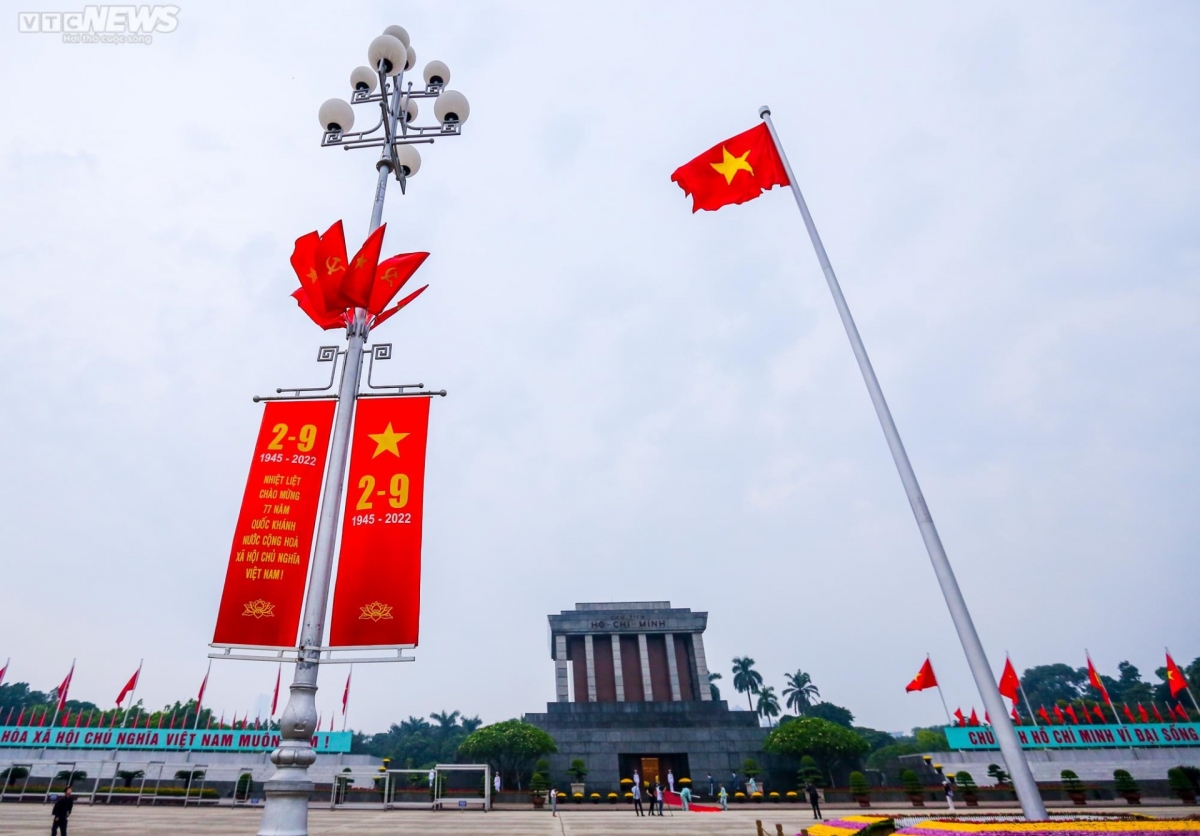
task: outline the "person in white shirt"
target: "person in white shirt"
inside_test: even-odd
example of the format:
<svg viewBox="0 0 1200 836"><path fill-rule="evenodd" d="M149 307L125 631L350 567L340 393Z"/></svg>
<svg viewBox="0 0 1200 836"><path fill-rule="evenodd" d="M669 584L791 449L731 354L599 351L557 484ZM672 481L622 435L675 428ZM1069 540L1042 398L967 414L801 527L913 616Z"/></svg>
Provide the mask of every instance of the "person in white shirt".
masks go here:
<svg viewBox="0 0 1200 836"><path fill-rule="evenodd" d="M500 793L502 785L502 780L498 771L494 776L493 785L495 793Z"/></svg>
<svg viewBox="0 0 1200 836"><path fill-rule="evenodd" d="M557 789L552 787L549 794L550 800L550 804L552 812L552 816L557 817L557 811L556 809L558 793Z"/></svg>
<svg viewBox="0 0 1200 836"><path fill-rule="evenodd" d="M673 770L669 769L668 772L667 779L669 790L673 793L675 792Z"/></svg>

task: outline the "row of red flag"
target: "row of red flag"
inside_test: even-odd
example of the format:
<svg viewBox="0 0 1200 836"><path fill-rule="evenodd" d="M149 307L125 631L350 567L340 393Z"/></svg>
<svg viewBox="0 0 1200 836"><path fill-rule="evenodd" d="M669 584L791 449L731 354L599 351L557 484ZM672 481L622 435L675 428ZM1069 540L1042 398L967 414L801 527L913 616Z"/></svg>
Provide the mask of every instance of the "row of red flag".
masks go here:
<svg viewBox="0 0 1200 836"><path fill-rule="evenodd" d="M1169 719L1165 719L1154 702L1149 713L1139 701L1136 715L1127 703L1120 704L1129 723L1151 723L1151 713L1155 722L1191 722L1187 712L1179 698L1180 693L1187 690L1195 705L1195 699L1181 670L1168 651L1166 657L1167 681L1171 697L1177 701L1173 707L1169 702L1164 703ZM1087 706L1081 703L1078 714L1073 706L1053 706L1053 719L1044 706L1039 706L1037 714L1047 724L1066 724L1069 717L1072 724L1088 723L1094 722ZM1021 690L1020 680L1010 659L1006 657L1006 663L998 684L999 693L1012 702L1011 715L1016 724L1023 722L1016 708ZM906 688L906 692L920 691L939 686L929 656ZM1120 722L1116 707L1088 654L1087 661L1089 684L1099 692L1115 718ZM968 717L958 708L954 713L958 726L981 726L974 707ZM1091 707L1096 722L1103 724L1109 722L1098 704ZM985 710L984 723L990 724L990 718ZM1027 708L1032 716L1033 708L1027 701Z"/></svg>
<svg viewBox="0 0 1200 836"><path fill-rule="evenodd" d="M142 670L140 665L120 691L116 699L116 710L88 710L86 723L83 708L75 713L74 727L91 727L103 725L107 714L111 711L110 726L124 725L132 708L122 711L122 704L128 696L136 691ZM61 684L50 692L51 699L55 704L54 713L49 719L49 725L71 726L71 711L66 705L75 667L75 662ZM50 710L43 707L39 718L37 706L32 709L27 723L25 719L25 707L21 708L14 724L13 717L16 707L10 707L3 726L46 726ZM195 719L198 723L211 668L211 664L203 679L198 693ZM278 707L282 668L280 664L274 688L270 717L274 717ZM352 668L348 674L343 693L341 714L344 719L347 713L352 673ZM231 728L249 728L249 711L239 723L235 711ZM173 708L166 728L175 729L176 712ZM180 720L180 728L187 728L187 718L191 711L189 706ZM0 685L4 681L9 665L8 660L0 671ZM150 728L151 715L147 712L144 716L144 728ZM159 713L156 729L164 727L163 714ZM206 728L213 728L213 718L210 710ZM335 711L330 716L330 731L334 731ZM224 728L224 711L216 727ZM317 730L321 728L324 719L322 714L318 719ZM256 717L253 728L260 729L260 720ZM135 716L135 726L140 721Z"/></svg>

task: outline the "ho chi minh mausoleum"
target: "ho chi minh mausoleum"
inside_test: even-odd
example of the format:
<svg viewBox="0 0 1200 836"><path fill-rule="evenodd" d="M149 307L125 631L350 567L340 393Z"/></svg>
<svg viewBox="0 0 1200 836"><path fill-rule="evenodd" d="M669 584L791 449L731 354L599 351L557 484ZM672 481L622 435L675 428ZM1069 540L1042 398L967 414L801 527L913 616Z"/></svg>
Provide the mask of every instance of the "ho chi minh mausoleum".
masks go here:
<svg viewBox="0 0 1200 836"><path fill-rule="evenodd" d="M552 776L564 775L572 760L580 758L587 764L589 788L616 790L622 777L630 777L635 769L646 779L673 771L676 780L689 776L699 787L709 773L722 784L750 757L765 765L762 744L768 729L760 728L756 714L748 711L731 711L725 700L712 700L703 639L708 614L670 606L669 602L637 602L629 603L583 603L549 618L551 656L555 664L556 701L548 704L546 713L528 714L524 719L551 734L559 750L549 758Z"/></svg>

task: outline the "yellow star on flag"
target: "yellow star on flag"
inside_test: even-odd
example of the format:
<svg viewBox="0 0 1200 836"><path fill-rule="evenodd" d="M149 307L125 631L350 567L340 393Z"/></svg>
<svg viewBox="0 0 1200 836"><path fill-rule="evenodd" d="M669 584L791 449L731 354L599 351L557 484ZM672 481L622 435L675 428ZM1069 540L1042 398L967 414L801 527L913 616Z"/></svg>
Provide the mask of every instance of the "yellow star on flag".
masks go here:
<svg viewBox="0 0 1200 836"><path fill-rule="evenodd" d="M747 161L749 150L739 157L735 157L722 145L723 159L721 163L711 163L712 168L725 177L727 185L731 184L736 173L741 170L745 170L753 176L755 171Z"/></svg>
<svg viewBox="0 0 1200 836"><path fill-rule="evenodd" d="M368 434L369 438L376 442L377 446L372 456L373 459L384 452L389 452L399 457L398 442L407 437L410 433L395 433L391 422L389 422L386 428L382 433L374 434Z"/></svg>

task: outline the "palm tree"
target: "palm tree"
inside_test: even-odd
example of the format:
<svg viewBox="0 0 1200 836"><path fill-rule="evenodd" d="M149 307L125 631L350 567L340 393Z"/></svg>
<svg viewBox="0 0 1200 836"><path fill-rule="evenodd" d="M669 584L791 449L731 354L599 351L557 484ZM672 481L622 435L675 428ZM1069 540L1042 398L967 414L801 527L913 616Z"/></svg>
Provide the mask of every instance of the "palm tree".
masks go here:
<svg viewBox="0 0 1200 836"><path fill-rule="evenodd" d="M454 729L461 712L457 710L450 712L440 712L432 713L429 717L438 723L438 731L444 735Z"/></svg>
<svg viewBox="0 0 1200 836"><path fill-rule="evenodd" d="M814 698L820 698L819 690L813 683L809 674L798 669L795 674L785 674L787 685L783 691L787 707L796 711L798 715L802 715L812 706Z"/></svg>
<svg viewBox="0 0 1200 836"><path fill-rule="evenodd" d="M778 700L775 694L775 688L768 686L762 686L758 694L757 705L757 712L759 716L767 718L769 723L780 714L780 709Z"/></svg>
<svg viewBox="0 0 1200 836"><path fill-rule="evenodd" d="M763 681L761 676L754 668L755 661L749 657L735 658L732 661L733 683L736 690L740 693L746 693L750 710L754 711L754 706L750 695L758 693Z"/></svg>
<svg viewBox="0 0 1200 836"><path fill-rule="evenodd" d="M717 701L721 700L719 688L714 682L722 678L722 674L718 672L708 672L708 682L711 694L712 700Z"/></svg>
<svg viewBox="0 0 1200 836"><path fill-rule="evenodd" d="M464 736L467 735L476 730L482 725L481 717L475 716L474 717L468 718L464 717L461 722L461 726L463 730Z"/></svg>
<svg viewBox="0 0 1200 836"><path fill-rule="evenodd" d="M425 718L421 718L411 716L406 720L401 721L400 728L402 732L410 734L415 734L429 731L432 727Z"/></svg>

